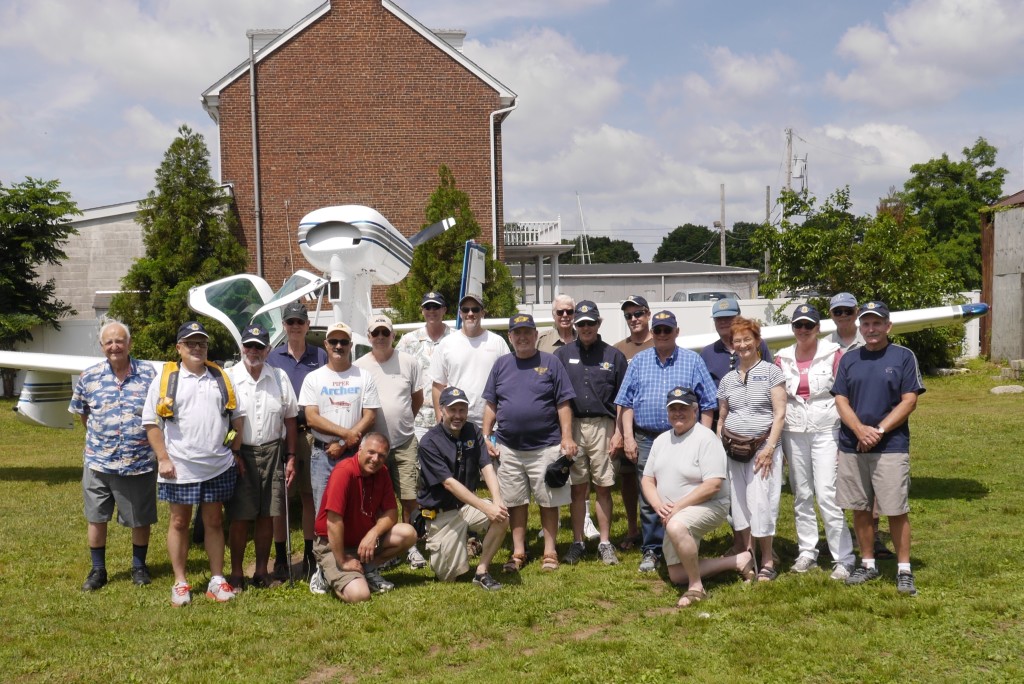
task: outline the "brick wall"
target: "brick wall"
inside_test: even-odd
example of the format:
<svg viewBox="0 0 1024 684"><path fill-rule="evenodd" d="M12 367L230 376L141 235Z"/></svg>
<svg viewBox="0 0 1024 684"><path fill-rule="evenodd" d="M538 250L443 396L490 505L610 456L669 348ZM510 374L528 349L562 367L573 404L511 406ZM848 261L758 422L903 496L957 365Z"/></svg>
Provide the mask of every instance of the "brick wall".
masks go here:
<svg viewBox="0 0 1024 684"><path fill-rule="evenodd" d="M442 162L451 168L461 189L468 193L481 230L480 241L491 242L489 113L501 107L498 93L381 6L379 0L335 0L329 12L257 65L257 103L263 219L263 263L265 279L275 288L297 268L309 268L296 243L298 221L307 213L320 207L341 204L362 204L378 210L403 233L411 236L423 226L425 205L438 182L437 169ZM255 223L253 200L249 81L247 72L220 93L221 181L233 183L245 244L250 254L250 271L256 272ZM501 226L501 174L498 164L498 221ZM374 305L384 305L383 291L374 293Z"/></svg>

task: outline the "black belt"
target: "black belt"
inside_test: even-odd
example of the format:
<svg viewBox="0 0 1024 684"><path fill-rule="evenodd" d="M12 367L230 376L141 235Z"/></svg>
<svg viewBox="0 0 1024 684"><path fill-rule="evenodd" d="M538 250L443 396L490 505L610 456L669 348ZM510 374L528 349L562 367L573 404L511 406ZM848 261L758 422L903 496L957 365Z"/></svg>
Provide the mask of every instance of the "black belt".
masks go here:
<svg viewBox="0 0 1024 684"><path fill-rule="evenodd" d="M643 429L635 425L634 424L633 429L634 433L638 433L652 440L656 438L663 433L663 431L659 432L652 431Z"/></svg>
<svg viewBox="0 0 1024 684"><path fill-rule="evenodd" d="M313 443L314 447L318 448L322 450L326 450L329 445L337 443L339 442L325 442L321 440L314 438Z"/></svg>

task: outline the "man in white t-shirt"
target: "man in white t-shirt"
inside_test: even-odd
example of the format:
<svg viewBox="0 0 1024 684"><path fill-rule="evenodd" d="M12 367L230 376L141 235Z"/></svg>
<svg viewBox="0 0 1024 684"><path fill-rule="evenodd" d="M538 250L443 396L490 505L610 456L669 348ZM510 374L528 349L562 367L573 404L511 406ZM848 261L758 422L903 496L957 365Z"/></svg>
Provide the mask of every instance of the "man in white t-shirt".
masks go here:
<svg viewBox="0 0 1024 684"><path fill-rule="evenodd" d="M421 305L421 313L425 323L423 327L404 334L396 346L397 350L410 354L418 360L421 368L421 387L425 401L416 416L414 430L417 440L421 440L425 433L439 422L434 410L432 395L432 381L430 375L431 360L434 352L441 341L451 334L452 330L443 320L447 310L447 303L442 293L431 290L423 295Z"/></svg>
<svg viewBox="0 0 1024 684"><path fill-rule="evenodd" d="M416 502L419 473L418 442L414 433L414 418L423 403L423 395L420 364L416 358L393 348L394 331L391 318L380 314L369 321L368 331L372 351L356 361L355 365L371 373L377 387L381 405L373 430L388 437L390 447L386 465L396 494L402 504L402 522L409 523L413 514L418 507ZM408 551L408 560L413 569L426 568L426 560L414 544Z"/></svg>
<svg viewBox="0 0 1024 684"><path fill-rule="evenodd" d="M363 435L370 431L376 419L376 414L381 405L376 385L370 373L353 365L351 359L352 344L351 329L346 324L338 322L328 328L325 343L328 358L327 365L309 373L304 380L299 398L299 405L305 408L306 420L314 438L310 467L315 509L319 512L322 497L329 477L336 464L344 459L355 455Z"/></svg>
<svg viewBox="0 0 1024 684"><path fill-rule="evenodd" d="M485 310L481 299L475 295L466 295L459 304L463 322L461 330L444 338L435 351L431 363L431 376L433 383L433 401L436 415L440 415L439 395L446 386L456 386L463 390L470 401L469 418L478 428L482 428L485 402L482 393L491 369L498 358L511 352L504 339L482 327Z"/></svg>

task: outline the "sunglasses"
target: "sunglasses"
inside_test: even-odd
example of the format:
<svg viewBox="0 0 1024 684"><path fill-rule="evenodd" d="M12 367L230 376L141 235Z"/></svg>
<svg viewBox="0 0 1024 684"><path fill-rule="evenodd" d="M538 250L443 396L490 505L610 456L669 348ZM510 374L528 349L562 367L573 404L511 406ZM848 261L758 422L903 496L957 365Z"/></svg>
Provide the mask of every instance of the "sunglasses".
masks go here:
<svg viewBox="0 0 1024 684"><path fill-rule="evenodd" d="M184 340L184 344L190 349L206 349L209 345L208 341L204 340L196 341Z"/></svg>
<svg viewBox="0 0 1024 684"><path fill-rule="evenodd" d="M854 315L855 311L853 308L843 307L838 307L831 310L832 316L849 316Z"/></svg>
<svg viewBox="0 0 1024 684"><path fill-rule="evenodd" d="M346 347L351 344L351 340L347 339L327 339L326 344L333 347L337 346Z"/></svg>
<svg viewBox="0 0 1024 684"><path fill-rule="evenodd" d="M796 329L812 330L818 325L810 321L805 321L797 321L792 323L792 328Z"/></svg>
<svg viewBox="0 0 1024 684"><path fill-rule="evenodd" d="M627 321L631 319L638 319L646 315L649 312L645 310L639 310L629 313L624 313L624 317Z"/></svg>
<svg viewBox="0 0 1024 684"><path fill-rule="evenodd" d="M372 338L383 337L389 337L392 332L382 328L378 329L373 331L369 334Z"/></svg>
<svg viewBox="0 0 1024 684"><path fill-rule="evenodd" d="M575 323L577 328L584 327L592 327L597 325L596 321L592 321L586 320L588 321L580 321Z"/></svg>
<svg viewBox="0 0 1024 684"><path fill-rule="evenodd" d="M477 314L482 311L482 307L478 306L463 306L465 307L460 307L460 311L464 314L470 314L468 313Z"/></svg>
<svg viewBox="0 0 1024 684"><path fill-rule="evenodd" d="M657 326L652 329L653 334L658 335L665 335L670 334L674 332L674 328L669 327L665 326Z"/></svg>
<svg viewBox="0 0 1024 684"><path fill-rule="evenodd" d="M301 325L306 322L305 321L301 319L296 318L292 318L285 321L286 326L287 325Z"/></svg>
<svg viewBox="0 0 1024 684"><path fill-rule="evenodd" d="M437 310L443 308L442 305L435 303L428 303L421 306L422 309L429 310L434 311L432 310Z"/></svg>
<svg viewBox="0 0 1024 684"><path fill-rule="evenodd" d="M256 342L248 342L242 345L246 349L252 349L261 350L266 348L266 346L260 343Z"/></svg>
<svg viewBox="0 0 1024 684"><path fill-rule="evenodd" d="M554 311L555 314L559 316L568 316L574 313L574 309L559 309Z"/></svg>

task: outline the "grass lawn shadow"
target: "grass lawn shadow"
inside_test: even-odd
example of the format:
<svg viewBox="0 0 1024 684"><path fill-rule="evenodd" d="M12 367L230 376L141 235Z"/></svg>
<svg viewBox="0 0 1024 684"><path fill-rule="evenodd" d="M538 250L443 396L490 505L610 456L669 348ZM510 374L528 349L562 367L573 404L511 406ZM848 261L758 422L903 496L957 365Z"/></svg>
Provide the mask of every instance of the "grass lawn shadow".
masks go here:
<svg viewBox="0 0 1024 684"><path fill-rule="evenodd" d="M9 482L14 481L38 482L50 485L57 485L81 481L82 475L82 465L73 467L67 466L41 467L8 467L0 468L0 480Z"/></svg>
<svg viewBox="0 0 1024 684"><path fill-rule="evenodd" d="M988 496L990 492L989 487L977 480L962 478L947 478L920 476L911 476L910 496L911 500L916 499L958 499L969 501L980 499Z"/></svg>

